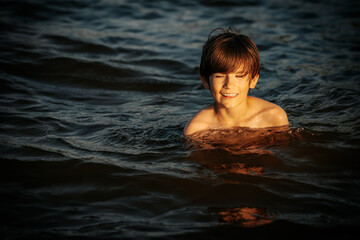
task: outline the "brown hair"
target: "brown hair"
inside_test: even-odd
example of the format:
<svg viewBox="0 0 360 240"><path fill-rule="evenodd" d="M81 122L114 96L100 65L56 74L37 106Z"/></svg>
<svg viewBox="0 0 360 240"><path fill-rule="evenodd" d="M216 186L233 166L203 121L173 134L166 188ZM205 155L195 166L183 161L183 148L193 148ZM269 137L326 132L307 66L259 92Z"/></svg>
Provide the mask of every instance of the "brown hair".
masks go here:
<svg viewBox="0 0 360 240"><path fill-rule="evenodd" d="M258 50L256 45L249 37L239 34L235 29L231 28L225 29L214 29L210 34L208 39L203 46L200 68L200 72L201 76L205 77L208 82L209 76L214 73L227 73L234 72L241 67L246 75L249 74L253 78L260 73L260 59ZM222 30L222 33L214 36L211 36L213 32L218 30Z"/></svg>

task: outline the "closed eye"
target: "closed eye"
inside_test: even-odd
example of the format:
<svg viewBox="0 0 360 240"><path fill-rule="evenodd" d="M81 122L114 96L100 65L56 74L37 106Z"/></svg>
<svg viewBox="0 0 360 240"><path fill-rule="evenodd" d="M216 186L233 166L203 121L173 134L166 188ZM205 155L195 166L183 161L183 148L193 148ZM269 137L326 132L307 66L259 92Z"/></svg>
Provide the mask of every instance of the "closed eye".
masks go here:
<svg viewBox="0 0 360 240"><path fill-rule="evenodd" d="M246 77L246 75L236 75L237 78L242 78Z"/></svg>

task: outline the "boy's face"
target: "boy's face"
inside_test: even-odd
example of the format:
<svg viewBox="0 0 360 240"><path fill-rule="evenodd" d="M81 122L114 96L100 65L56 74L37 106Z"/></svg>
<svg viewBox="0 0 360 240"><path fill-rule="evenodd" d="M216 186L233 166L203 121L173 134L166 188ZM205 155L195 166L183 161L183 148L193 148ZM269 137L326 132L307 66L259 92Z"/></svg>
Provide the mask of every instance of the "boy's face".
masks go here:
<svg viewBox="0 0 360 240"><path fill-rule="evenodd" d="M209 89L218 107L222 107L230 109L238 106L246 102L248 92L250 88L254 88L257 82L259 75L252 79L249 74L245 74L239 69L238 71L231 73L215 73L210 75L208 83L202 76L201 78L205 88Z"/></svg>

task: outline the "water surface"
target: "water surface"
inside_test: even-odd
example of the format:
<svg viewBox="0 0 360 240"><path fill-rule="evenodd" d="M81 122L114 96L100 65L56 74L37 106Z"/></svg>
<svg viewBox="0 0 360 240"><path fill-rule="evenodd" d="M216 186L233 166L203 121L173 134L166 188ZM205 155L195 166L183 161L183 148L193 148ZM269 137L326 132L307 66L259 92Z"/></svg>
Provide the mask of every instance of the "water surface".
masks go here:
<svg viewBox="0 0 360 240"><path fill-rule="evenodd" d="M2 1L0 12L0 125L1 176L0 193L2 223L0 232L3 239L215 239L230 237L269 237L300 238L314 236L341 239L351 238L360 225L360 169L359 156L360 136L359 82L360 32L359 3L355 1L182 1L109 1L34 1ZM250 94L278 104L288 112L291 127L286 131L238 129L209 134L196 141L187 141L182 134L182 129L195 113L212 101L210 93L202 88L198 70L202 45L213 28L231 26L250 36L259 47L261 59L261 73L257 87Z"/></svg>

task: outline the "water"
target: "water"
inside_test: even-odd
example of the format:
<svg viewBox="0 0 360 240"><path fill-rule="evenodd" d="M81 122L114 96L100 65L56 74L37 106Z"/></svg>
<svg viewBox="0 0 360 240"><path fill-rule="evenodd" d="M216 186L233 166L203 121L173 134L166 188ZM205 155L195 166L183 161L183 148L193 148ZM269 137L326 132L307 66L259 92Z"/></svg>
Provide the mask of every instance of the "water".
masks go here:
<svg viewBox="0 0 360 240"><path fill-rule="evenodd" d="M171 1L36 1L1 1L0 16L0 46L1 186L0 194L2 223L1 239L222 239L239 236L261 238L271 236L293 238L316 236L339 239L351 238L360 225L360 170L359 155L360 137L359 80L360 22L358 1L187 1L183 0ZM234 129L218 133L210 132L196 140L188 141L181 136L184 125L197 111L212 101L210 93L202 88L198 75L201 47L212 28L233 26L252 38L259 47L262 64L259 82L252 95L274 102L286 110L290 121L290 130L266 129L258 132L248 129Z"/></svg>

